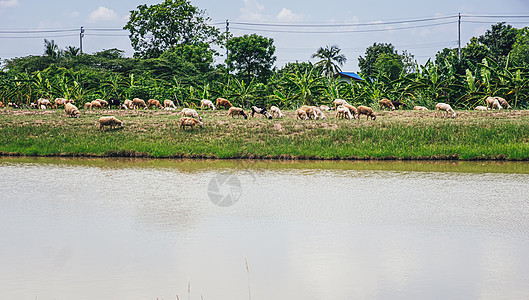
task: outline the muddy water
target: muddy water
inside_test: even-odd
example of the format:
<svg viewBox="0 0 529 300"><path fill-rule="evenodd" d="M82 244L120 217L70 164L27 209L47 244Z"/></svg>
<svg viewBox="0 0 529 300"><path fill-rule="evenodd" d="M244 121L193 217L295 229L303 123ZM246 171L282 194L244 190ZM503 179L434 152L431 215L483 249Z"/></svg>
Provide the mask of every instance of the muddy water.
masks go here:
<svg viewBox="0 0 529 300"><path fill-rule="evenodd" d="M529 299L529 164L520 163L289 162L207 161L0 158L0 299L176 299L250 299L280 299L429 298L484 298Z"/></svg>

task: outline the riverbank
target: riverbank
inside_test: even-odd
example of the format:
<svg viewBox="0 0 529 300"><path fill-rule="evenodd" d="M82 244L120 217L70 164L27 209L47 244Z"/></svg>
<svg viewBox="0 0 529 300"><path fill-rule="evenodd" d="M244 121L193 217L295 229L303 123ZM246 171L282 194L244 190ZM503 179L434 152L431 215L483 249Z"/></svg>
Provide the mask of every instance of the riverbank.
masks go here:
<svg viewBox="0 0 529 300"><path fill-rule="evenodd" d="M178 158L195 158L292 159L417 160L529 160L529 111L458 111L455 119L436 117L434 111L394 111L377 112L378 116L375 121L363 119L353 121L335 119L333 112L327 113L327 120L295 120L293 111L284 112L286 118L269 120L260 116L246 120L227 118L226 111L200 111L205 127L178 131L177 125L179 117L176 112L159 110L155 111L81 111L81 118L66 118L63 110L15 110L5 109L0 111L0 155L50 156L125 157ZM125 123L122 129L99 131L97 121L102 115L114 115Z"/></svg>

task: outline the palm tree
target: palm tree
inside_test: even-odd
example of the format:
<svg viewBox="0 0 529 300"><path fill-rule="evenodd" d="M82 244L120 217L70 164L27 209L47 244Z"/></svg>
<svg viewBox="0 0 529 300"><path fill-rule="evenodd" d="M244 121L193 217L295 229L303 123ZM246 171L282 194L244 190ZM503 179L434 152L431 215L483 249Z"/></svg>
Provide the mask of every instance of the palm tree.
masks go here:
<svg viewBox="0 0 529 300"><path fill-rule="evenodd" d="M48 41L50 40L44 39L45 49L44 55L54 58L58 58L60 56L60 52L59 47L55 42L54 40Z"/></svg>
<svg viewBox="0 0 529 300"><path fill-rule="evenodd" d="M64 52L65 56L69 57L73 57L81 55L80 48L72 46L68 46Z"/></svg>
<svg viewBox="0 0 529 300"><path fill-rule="evenodd" d="M323 73L327 76L331 76L340 71L341 71L341 67L347 60L344 54L339 54L341 50L336 44L331 46L327 46L324 48L320 47L315 54L312 55L311 58L319 58L320 60L314 65L318 67L322 67Z"/></svg>

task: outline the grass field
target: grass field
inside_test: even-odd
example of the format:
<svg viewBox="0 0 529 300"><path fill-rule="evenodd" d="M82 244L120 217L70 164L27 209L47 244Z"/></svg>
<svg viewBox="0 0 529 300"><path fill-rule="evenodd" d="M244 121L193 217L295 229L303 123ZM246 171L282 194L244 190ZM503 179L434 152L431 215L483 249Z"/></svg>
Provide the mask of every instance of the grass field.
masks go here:
<svg viewBox="0 0 529 300"><path fill-rule="evenodd" d="M529 111L458 111L455 119L439 117L432 111L377 111L377 120L366 120L365 116L359 120L348 120L336 119L333 112L326 112L327 120L295 120L293 111L286 111L283 119L268 120L260 116L248 120L228 118L226 111L200 111L205 127L178 131L177 125L180 117L173 111L151 110L132 111L116 110L88 111L81 110L81 117L77 119L65 117L64 110L25 110L3 109L0 113L0 153L8 155L63 156L129 156L169 158L177 157L224 158L319 159L442 159L469 160L479 159L496 160L529 160ZM124 128L100 131L97 126L98 117L113 115L124 122Z"/></svg>

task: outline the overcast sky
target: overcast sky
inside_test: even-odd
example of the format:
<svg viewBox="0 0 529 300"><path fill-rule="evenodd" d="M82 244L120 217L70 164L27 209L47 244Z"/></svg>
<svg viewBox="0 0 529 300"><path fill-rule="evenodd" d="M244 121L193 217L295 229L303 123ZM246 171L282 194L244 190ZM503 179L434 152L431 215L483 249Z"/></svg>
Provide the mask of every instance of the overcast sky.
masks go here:
<svg viewBox="0 0 529 300"><path fill-rule="evenodd" d="M518 28L529 26L529 0L505 0L501 1L467 0L426 1L422 0L400 1L389 0L351 1L342 0L322 1L312 4L305 0L191 0L192 4L206 10L213 23L224 30L226 20L230 21L230 30L235 36L254 33L273 38L276 46L277 66L281 67L291 61L308 61L318 48L328 45L338 45L348 60L343 71L357 71L358 56L364 56L366 48L375 43L392 43L399 52L407 50L422 64L444 47L457 47L458 33L457 14L462 13L461 38L463 47L472 36L482 35L493 24L504 21ZM105 31L96 29L120 29L127 23L129 12L142 4L152 5L164 1L115 0L111 1L45 0L0 0L0 59L33 55L41 55L44 51L44 39L53 40L63 49L68 46L79 46L79 32L81 25L86 29L83 41L84 53L91 53L112 48L124 50L127 56L132 56L133 52L126 31ZM262 24L273 24L282 26L266 26Z"/></svg>

